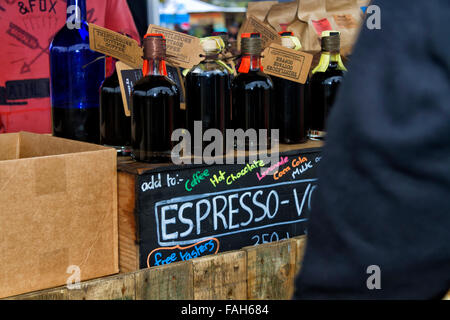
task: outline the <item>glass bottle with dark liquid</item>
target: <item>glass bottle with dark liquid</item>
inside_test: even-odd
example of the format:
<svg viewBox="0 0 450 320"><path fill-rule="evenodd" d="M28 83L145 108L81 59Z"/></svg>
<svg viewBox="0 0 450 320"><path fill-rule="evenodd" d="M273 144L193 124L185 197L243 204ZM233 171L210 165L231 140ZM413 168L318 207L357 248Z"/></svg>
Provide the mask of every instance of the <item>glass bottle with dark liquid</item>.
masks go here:
<svg viewBox="0 0 450 320"><path fill-rule="evenodd" d="M135 84L132 95L131 121L133 158L138 161L153 162L168 162L171 158L171 151L174 145L171 139L172 132L179 127L178 122L180 120L180 95L175 83L167 77L167 73L165 63L166 46L163 34L147 34L144 38L144 66L143 71L144 77Z"/></svg>
<svg viewBox="0 0 450 320"><path fill-rule="evenodd" d="M53 131L54 136L95 143L99 143L99 88L105 77L105 63L103 59L99 59L102 55L90 50L88 26L86 19L86 0L67 0L67 22L56 34L50 46L50 77Z"/></svg>
<svg viewBox="0 0 450 320"><path fill-rule="evenodd" d="M115 59L110 58L113 60L113 66L114 70L111 76L107 77L100 88L100 144L116 148L118 155L131 155L131 116L127 116L125 112L118 76L117 71L115 68Z"/></svg>
<svg viewBox="0 0 450 320"><path fill-rule="evenodd" d="M307 137L307 130L305 126L306 110L306 93L307 95L306 84L296 82L277 77L272 77L275 90L275 102L276 108L271 108L272 112L271 119L276 119L272 127L274 129L279 129L279 137L281 143L290 144L300 143L306 141ZM281 37L283 46L292 49L297 50L301 50L301 44L298 38L294 37L292 32L279 32Z"/></svg>
<svg viewBox="0 0 450 320"><path fill-rule="evenodd" d="M192 137L194 133L194 121L201 121L203 131L210 129L218 129L225 137L225 129L230 128L231 108L231 87L230 68L223 62L219 60L219 55L224 46L222 39L219 37L210 37L202 40L202 46L205 53L205 59L199 64L191 69L186 76L186 109L187 113L188 129ZM203 147L211 142L204 142Z"/></svg>
<svg viewBox="0 0 450 320"><path fill-rule="evenodd" d="M338 88L342 81L344 74L347 70L343 64L340 54L340 33L336 31L324 31L322 34L322 54L318 65L313 69L309 87L310 89L310 103L311 121L308 135L311 140L321 140L325 138L326 121L330 111L334 103Z"/></svg>
<svg viewBox="0 0 450 320"><path fill-rule="evenodd" d="M270 77L261 70L261 57L262 45L260 35L256 33L250 34L242 34L241 45L241 50L242 56L238 71L238 75L233 79L232 86L232 120L234 129L242 129L245 131L249 129L255 129L257 134L259 129L263 129L267 130L269 139L270 119L270 110L272 103L273 87L273 83ZM261 141L246 141L246 146L258 148ZM269 140L264 144L269 146Z"/></svg>

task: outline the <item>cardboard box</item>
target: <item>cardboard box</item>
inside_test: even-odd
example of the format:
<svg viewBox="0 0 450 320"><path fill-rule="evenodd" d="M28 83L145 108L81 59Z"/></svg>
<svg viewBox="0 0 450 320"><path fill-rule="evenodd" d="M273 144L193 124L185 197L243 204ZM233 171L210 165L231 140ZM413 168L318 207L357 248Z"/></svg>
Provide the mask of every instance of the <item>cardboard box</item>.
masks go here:
<svg viewBox="0 0 450 320"><path fill-rule="evenodd" d="M22 132L9 134L0 134L0 298L63 285L77 278L77 267L79 267L81 281L118 273L117 178L116 150L96 145L43 135Z"/></svg>

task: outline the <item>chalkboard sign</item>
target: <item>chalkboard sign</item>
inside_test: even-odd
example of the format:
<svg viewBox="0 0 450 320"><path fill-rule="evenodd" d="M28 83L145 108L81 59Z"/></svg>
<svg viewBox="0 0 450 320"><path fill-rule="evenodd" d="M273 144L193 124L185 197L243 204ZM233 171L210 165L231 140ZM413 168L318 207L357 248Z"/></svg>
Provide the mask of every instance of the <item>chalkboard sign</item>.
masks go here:
<svg viewBox="0 0 450 320"><path fill-rule="evenodd" d="M268 167L262 160L256 160L251 163L227 165L197 165L170 167L150 171L138 176L136 186L140 252L140 267L144 268L188 260L193 258L289 238L305 234L312 196L317 185L316 170L321 158L319 148L281 153L279 162Z"/></svg>

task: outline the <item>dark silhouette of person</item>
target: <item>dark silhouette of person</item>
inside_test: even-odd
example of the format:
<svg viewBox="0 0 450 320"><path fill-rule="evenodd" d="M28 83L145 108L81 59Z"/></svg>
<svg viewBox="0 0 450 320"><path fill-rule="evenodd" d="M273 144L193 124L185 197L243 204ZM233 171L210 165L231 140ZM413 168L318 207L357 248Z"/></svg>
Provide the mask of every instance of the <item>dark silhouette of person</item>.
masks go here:
<svg viewBox="0 0 450 320"><path fill-rule="evenodd" d="M308 225L307 247L300 274L296 280L295 299L441 299L450 288L450 41L445 29L450 12L450 2L446 0L424 1L396 1L380 0L374 2L381 10L381 29L371 30L364 24L348 66L349 71L339 91L328 121L328 132L318 173L319 185L312 199L312 211Z"/></svg>

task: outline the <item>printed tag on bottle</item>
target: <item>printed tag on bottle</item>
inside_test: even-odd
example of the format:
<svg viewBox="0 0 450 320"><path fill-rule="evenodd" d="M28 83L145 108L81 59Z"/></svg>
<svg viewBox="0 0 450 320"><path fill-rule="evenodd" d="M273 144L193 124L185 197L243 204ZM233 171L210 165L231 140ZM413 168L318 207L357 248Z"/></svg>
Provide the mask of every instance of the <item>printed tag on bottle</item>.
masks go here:
<svg viewBox="0 0 450 320"><path fill-rule="evenodd" d="M281 38L277 31L268 26L263 22L255 17L251 15L246 19L240 30L240 34L245 33L256 33L254 32L260 33L261 36L263 49L267 47L272 43L281 44Z"/></svg>
<svg viewBox="0 0 450 320"><path fill-rule="evenodd" d="M136 40L130 38L108 29L89 23L89 35L90 49L94 51L99 52L117 59L134 68L142 68L143 62L142 58L143 54L143 51Z"/></svg>
<svg viewBox="0 0 450 320"><path fill-rule="evenodd" d="M313 24L314 28L319 36L321 36L323 31L333 30L329 20L325 18L324 18L320 20L311 20L312 24Z"/></svg>
<svg viewBox="0 0 450 320"><path fill-rule="evenodd" d="M304 52L291 49L273 43L267 48L266 48L263 54L262 64L265 73L274 76L289 80L303 84L306 82L309 73L313 58L313 55Z"/></svg>
<svg viewBox="0 0 450 320"><path fill-rule="evenodd" d="M118 76L121 92L125 115L127 116L131 116L132 95L132 91L134 86L136 82L143 78L142 69L137 69L130 66L120 61L116 62L116 69ZM180 109L185 110L185 98L186 94L182 76L179 67L172 66L168 64L166 64L167 69L169 78L174 81L177 86L180 93Z"/></svg>
<svg viewBox="0 0 450 320"><path fill-rule="evenodd" d="M156 33L163 34L166 39L167 60L170 64L184 68L189 69L200 63L204 58L199 56L204 53L200 44L200 40L199 38L158 26L154 25L149 25L147 33Z"/></svg>
<svg viewBox="0 0 450 320"><path fill-rule="evenodd" d="M119 61L116 64L116 69L119 81L124 109L125 114L127 117L131 116L131 110L130 112L132 91L134 86L136 82L143 78L142 69L137 69L130 66L123 62Z"/></svg>

